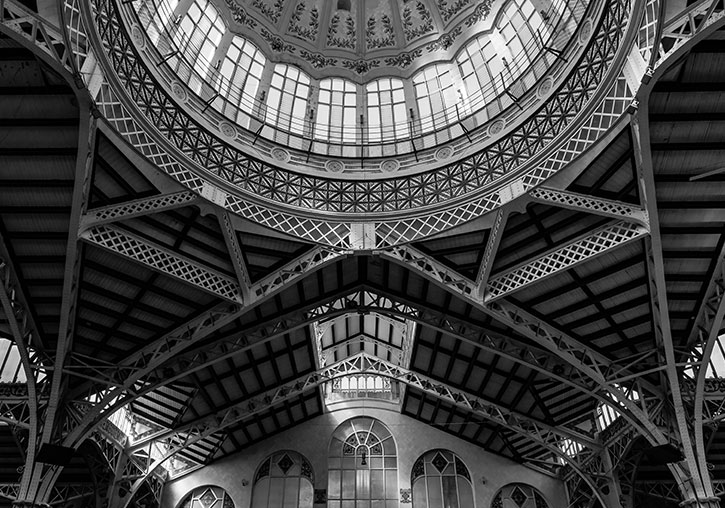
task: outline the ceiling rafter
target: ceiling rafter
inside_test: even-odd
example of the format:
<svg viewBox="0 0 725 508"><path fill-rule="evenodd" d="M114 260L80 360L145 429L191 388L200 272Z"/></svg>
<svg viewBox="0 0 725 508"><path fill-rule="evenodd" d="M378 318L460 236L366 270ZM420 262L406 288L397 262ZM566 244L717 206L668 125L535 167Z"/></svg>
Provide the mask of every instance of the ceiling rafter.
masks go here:
<svg viewBox="0 0 725 508"><path fill-rule="evenodd" d="M338 377L353 374L374 373L399 381L507 428L540 444L568 461L575 461L560 450L559 443L565 439L572 439L596 452L601 447L592 437L569 429L563 430L514 412L422 375L364 353L358 354L252 398L241 401L234 406L185 424L175 429L136 442L130 447L131 452L143 450L155 444L162 444L161 448L169 451L147 467L149 474L181 449L278 404L285 400L293 399L306 391Z"/></svg>
<svg viewBox="0 0 725 508"><path fill-rule="evenodd" d="M624 202L606 199L573 192L546 187L538 187L531 190L529 194L533 201L576 211L583 212L635 223L644 227L649 231L649 220L646 212L643 208Z"/></svg>
<svg viewBox="0 0 725 508"><path fill-rule="evenodd" d="M682 493L686 498L708 496L712 496L712 488L709 482L704 482L699 468L686 418L678 376L671 327L667 294L663 247L660 232L660 226L652 151L655 145L651 144L649 120L647 115L649 96L643 99L643 108L632 116L631 128L642 203L650 217L651 231L645 242L648 282L650 290L652 319L654 324L653 329L657 345L658 362L666 368L658 372L661 388L665 390L669 384L669 392L664 400L672 405L666 409L675 419L676 429L685 457L684 463L670 464L669 469L678 481L682 483Z"/></svg>
<svg viewBox="0 0 725 508"><path fill-rule="evenodd" d="M100 225L91 228L81 233L80 238L95 245L144 265L156 271L173 277L207 292L235 303L242 303L243 299L240 287L237 281L209 267L200 264L164 246L153 243L135 234L111 225Z"/></svg>
<svg viewBox="0 0 725 508"><path fill-rule="evenodd" d="M529 285L561 272L566 271L577 265L595 258L609 251L645 236L648 232L644 226L625 222L617 222L585 235L563 246L558 247L538 257L505 272L494 276L488 281L485 302L490 302L524 288Z"/></svg>
<svg viewBox="0 0 725 508"><path fill-rule="evenodd" d="M81 116L79 129L74 181L68 239L66 247L60 320L48 403L44 410L43 428L39 443L41 445L52 442L57 428L56 417L63 403L65 381L64 376L64 367L72 351L72 341L75 325L78 291L81 267L81 257L82 249L76 235L79 230L81 216L87 207L91 180L91 175L95 157L95 147L97 119L90 114L90 108L86 105L86 114ZM36 460L27 490L20 493L20 499L48 498L62 468L44 466Z"/></svg>
<svg viewBox="0 0 725 508"><path fill-rule="evenodd" d="M171 192L91 209L82 215L80 225L80 232L102 225L175 209L200 202L198 196L190 191L182 191L180 192Z"/></svg>
<svg viewBox="0 0 725 508"><path fill-rule="evenodd" d="M241 247L238 240L236 231L232 225L231 218L227 211L217 208L216 210L216 216L223 234L225 243L240 287L243 301L246 302L250 299L250 289L252 284L246 264L243 256Z"/></svg>
<svg viewBox="0 0 725 508"><path fill-rule="evenodd" d="M488 286L492 269L494 264L496 255L505 230L508 217L508 211L504 208L497 211L484 252L483 257L477 272L476 281L476 293L478 298L483 299L486 297L486 293Z"/></svg>

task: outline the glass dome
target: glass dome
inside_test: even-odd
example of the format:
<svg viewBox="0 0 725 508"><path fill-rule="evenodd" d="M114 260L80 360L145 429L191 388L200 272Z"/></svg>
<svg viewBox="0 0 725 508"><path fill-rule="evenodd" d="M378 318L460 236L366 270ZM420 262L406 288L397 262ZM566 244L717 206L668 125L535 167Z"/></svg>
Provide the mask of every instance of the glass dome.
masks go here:
<svg viewBox="0 0 725 508"><path fill-rule="evenodd" d="M544 79L555 66L567 63L563 55L586 12L590 0L455 0L332 0L286 2L279 0L133 0L134 11L165 66L209 108L258 137L310 154L354 158L385 157L412 153L457 139L484 125L510 107L520 106L519 99Z"/></svg>

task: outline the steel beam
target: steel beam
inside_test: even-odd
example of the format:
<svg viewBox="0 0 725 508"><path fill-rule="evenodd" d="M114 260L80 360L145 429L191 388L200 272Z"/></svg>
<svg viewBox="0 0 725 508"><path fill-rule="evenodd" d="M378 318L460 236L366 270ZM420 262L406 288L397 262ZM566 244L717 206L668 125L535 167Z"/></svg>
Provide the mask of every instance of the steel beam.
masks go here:
<svg viewBox="0 0 725 508"><path fill-rule="evenodd" d="M667 399L671 401L676 430L685 456L684 464L680 463L670 465L670 469L680 485L682 495L685 500L712 497L712 487L707 479L707 471L699 471L699 466L688 425L688 417L683 403L671 330L662 244L654 172L650 142L649 119L648 120L649 96L644 96L639 110L632 118L631 125L637 175L644 207L650 218L650 234L647 244L647 273L652 301L653 325L660 363L665 366L661 381L662 387L670 393Z"/></svg>
<svg viewBox="0 0 725 508"><path fill-rule="evenodd" d="M236 231L232 225L229 212L221 209L216 209L216 216L222 231L231 262L234 268L242 294L243 301L246 302L250 299L250 290L252 284L237 236Z"/></svg>
<svg viewBox="0 0 725 508"><path fill-rule="evenodd" d="M654 64L655 68L667 62L670 56L705 29L724 17L725 11L721 5L720 0L700 0L688 6L681 12L666 22L664 26L657 50L657 56Z"/></svg>
<svg viewBox="0 0 725 508"><path fill-rule="evenodd" d="M36 47L51 61L58 67L66 70L70 75L74 75L74 68L73 55L66 45L62 30L52 24L16 0L3 0L2 7L0 11L0 26Z"/></svg>
<svg viewBox="0 0 725 508"><path fill-rule="evenodd" d="M87 208L95 150L96 128L97 121L90 113L90 104L81 102L81 117L74 180L74 185L69 226L69 235L65 255L65 263L61 304L59 314L60 319L58 331L58 337L48 403L44 413L42 434L40 438L40 445L53 442L57 428L56 417L63 404L65 385L64 366L72 349L79 283L81 252L77 235L81 216ZM20 494L24 500L41 500L46 503L52 493L52 489L62 468L55 466L43 466L36 462L34 466L30 484L26 492Z"/></svg>
<svg viewBox="0 0 725 508"><path fill-rule="evenodd" d="M282 386L239 403L227 409L186 424L178 428L136 443L129 449L132 453L146 450L153 446L168 451L149 464L143 477L136 479L131 490L131 496L157 467L184 448L226 428L285 401L296 397L308 390L339 377L366 373L380 375L406 384L511 430L539 444L576 467L578 458L566 455L561 449L561 441L572 440L598 451L599 445L588 436L572 431L549 426L539 421L511 411L440 382L364 353L360 353Z"/></svg>
<svg viewBox="0 0 725 508"><path fill-rule="evenodd" d="M82 215L79 229L80 233L94 227L119 221L172 210L199 202L198 196L190 191L183 191L144 198L92 209Z"/></svg>
<svg viewBox="0 0 725 508"><path fill-rule="evenodd" d="M476 282L476 286L477 290L476 294L478 299L484 299L486 296L486 290L488 286L490 275L507 222L508 214L503 208L498 210L492 226L482 260L477 273Z"/></svg>
<svg viewBox="0 0 725 508"><path fill-rule="evenodd" d="M528 193L534 201L545 204L577 211L630 222L644 227L649 231L649 220L646 212L643 208L627 203L551 188L542 186L533 189Z"/></svg>
<svg viewBox="0 0 725 508"><path fill-rule="evenodd" d="M485 300L487 303L517 291L546 278L560 273L599 256L646 235L648 231L643 225L624 222L619 222L600 229L562 246L492 278L488 281Z"/></svg>
<svg viewBox="0 0 725 508"><path fill-rule="evenodd" d="M141 237L111 225L97 225L81 233L80 238L95 245L144 265L156 271L175 278L213 295L237 303L242 303L243 299L238 282L234 279L189 259L163 246L155 244Z"/></svg>
<svg viewBox="0 0 725 508"><path fill-rule="evenodd" d="M11 270L4 260L0 259L0 302L13 337L26 378L28 439L25 454L25 463L23 469L18 496L22 499L28 499L28 492L35 464L39 431L39 398L37 378L39 372L35 368L36 364L31 358L30 345L33 341L33 332L29 329L28 312L24 305L17 300Z"/></svg>

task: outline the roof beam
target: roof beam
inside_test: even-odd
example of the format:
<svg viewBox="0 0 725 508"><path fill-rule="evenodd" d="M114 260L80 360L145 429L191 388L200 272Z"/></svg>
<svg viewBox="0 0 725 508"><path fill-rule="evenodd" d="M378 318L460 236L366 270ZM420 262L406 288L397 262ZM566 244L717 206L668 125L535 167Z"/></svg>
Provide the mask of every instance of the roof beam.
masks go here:
<svg viewBox="0 0 725 508"><path fill-rule="evenodd" d="M199 202L198 196L190 191L182 191L143 198L117 204L91 209L82 215L79 231L81 233L86 230L94 227L119 221L167 211L190 205Z"/></svg>
<svg viewBox="0 0 725 508"><path fill-rule="evenodd" d="M477 293L478 298L485 298L490 276L495 259L506 225L508 217L508 213L504 208L500 208L497 213L492 226L487 244L486 245L482 261L479 267L476 279Z"/></svg>
<svg viewBox="0 0 725 508"><path fill-rule="evenodd" d="M72 200L67 243L66 248L62 295L62 301L59 311L58 337L48 403L44 409L43 428L39 441L40 446L53 441L59 422L56 417L64 402L66 383L64 367L72 349L76 314L82 251L77 236L81 216L87 208L95 153L97 126L97 120L91 113L91 108L87 98L79 98L81 108ZM34 504L38 499L44 502L50 498L55 483L63 468L59 467L46 467L36 461L33 468L33 474L26 491L20 493L20 500L31 500Z"/></svg>
<svg viewBox="0 0 725 508"><path fill-rule="evenodd" d="M648 114L649 106L649 96L645 95L637 113L632 116L631 127L637 173L641 198L650 218L650 234L646 242L647 275L649 280L654 333L657 343L658 362L666 368L660 374L660 388L665 390L664 400L670 402L676 427L685 457L684 463L673 464L669 466L677 481L681 486L682 494L685 499L712 497L712 488L710 482L703 479L703 474L707 476L707 471L698 471L699 467L689 430L688 420L683 403L671 329L662 240L660 233L660 224L652 152Z"/></svg>
<svg viewBox="0 0 725 508"><path fill-rule="evenodd" d="M252 285L251 281L238 239L236 231L232 225L230 213L217 207L216 214L229 254L230 259L235 271L242 294L243 301L248 301L250 297L249 292Z"/></svg>
<svg viewBox="0 0 725 508"><path fill-rule="evenodd" d="M541 203L568 209L602 216L634 223L649 229L649 222L646 212L643 208L624 202L612 200L546 187L538 187L531 190L529 194L534 201Z"/></svg>
<svg viewBox="0 0 725 508"><path fill-rule="evenodd" d="M646 235L648 231L644 226L625 222L619 222L600 229L540 256L506 272L497 275L488 282L485 301L488 303L519 290L529 285L561 272L565 271L577 265L594 258Z"/></svg>
<svg viewBox="0 0 725 508"><path fill-rule="evenodd" d="M141 237L111 225L99 225L91 228L81 233L79 237L88 242L144 265L156 271L173 277L207 292L235 303L242 303L243 299L239 285L237 281L210 268L202 265L179 254L166 247L154 244Z"/></svg>
<svg viewBox="0 0 725 508"><path fill-rule="evenodd" d="M155 446L167 452L148 466L146 474L150 474L165 461L183 449L240 421L247 419L287 400L295 398L306 391L339 377L367 373L383 376L403 383L509 429L545 447L570 462L576 463L576 459L565 455L560 448L562 440L573 440L595 451L600 448L597 442L588 436L575 431L552 427L539 421L511 411L440 382L364 353L360 353L260 395L241 402L232 407L202 418L156 436L152 436L133 444L129 450L133 453ZM140 486L145 478L136 479L132 491Z"/></svg>

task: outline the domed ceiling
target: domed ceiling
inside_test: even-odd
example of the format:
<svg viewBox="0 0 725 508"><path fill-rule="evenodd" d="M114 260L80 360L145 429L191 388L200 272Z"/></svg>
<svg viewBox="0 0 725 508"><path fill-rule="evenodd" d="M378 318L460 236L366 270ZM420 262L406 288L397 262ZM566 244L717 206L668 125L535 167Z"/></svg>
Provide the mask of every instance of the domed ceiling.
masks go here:
<svg viewBox="0 0 725 508"><path fill-rule="evenodd" d="M255 40L261 47L268 46L272 51L288 57L321 75L338 75L346 70L351 74L368 78L378 74L405 74L433 60L450 59L448 52L455 52L465 40L468 32L479 32L482 27L476 25L491 14L494 0L311 0L216 0L220 10L225 11L221 4L225 2L238 33Z"/></svg>

